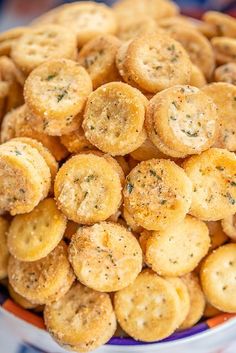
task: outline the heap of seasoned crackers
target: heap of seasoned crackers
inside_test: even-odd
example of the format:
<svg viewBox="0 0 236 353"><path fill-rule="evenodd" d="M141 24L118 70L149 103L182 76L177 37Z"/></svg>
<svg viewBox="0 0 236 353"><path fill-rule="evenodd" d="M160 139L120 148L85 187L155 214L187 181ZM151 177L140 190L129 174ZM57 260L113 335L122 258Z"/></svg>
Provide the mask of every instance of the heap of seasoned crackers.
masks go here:
<svg viewBox="0 0 236 353"><path fill-rule="evenodd" d="M0 175L0 279L8 278L9 292L14 301L26 309L43 311L46 327L57 342L67 349L79 352L88 352L107 342L115 334L118 322L124 334L145 342L157 341L167 337L177 330L189 329L203 317L211 317L223 312L236 314L236 156L236 20L221 13L207 12L200 21L180 15L179 7L169 0L134 0L120 0L112 8L92 2L78 2L61 6L41 16L27 27L16 28L0 34L0 114L1 118Z"/></svg>

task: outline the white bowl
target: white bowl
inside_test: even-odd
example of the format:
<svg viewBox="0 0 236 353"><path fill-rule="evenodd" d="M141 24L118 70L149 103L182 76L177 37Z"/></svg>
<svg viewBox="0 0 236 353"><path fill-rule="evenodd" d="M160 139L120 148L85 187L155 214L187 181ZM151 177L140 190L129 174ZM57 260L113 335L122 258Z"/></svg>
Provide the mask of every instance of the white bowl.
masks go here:
<svg viewBox="0 0 236 353"><path fill-rule="evenodd" d="M147 353L201 353L218 353L220 350L225 349L235 341L236 343L236 318L232 318L226 322L216 327L207 330L201 333L185 338L170 342L147 344L130 346L124 345L105 345L96 350L97 353L136 353L140 352ZM0 329L1 333L10 338L14 337L19 342L28 344L49 353L63 353L68 352L58 345L45 330L36 327L20 319L2 308L0 308Z"/></svg>

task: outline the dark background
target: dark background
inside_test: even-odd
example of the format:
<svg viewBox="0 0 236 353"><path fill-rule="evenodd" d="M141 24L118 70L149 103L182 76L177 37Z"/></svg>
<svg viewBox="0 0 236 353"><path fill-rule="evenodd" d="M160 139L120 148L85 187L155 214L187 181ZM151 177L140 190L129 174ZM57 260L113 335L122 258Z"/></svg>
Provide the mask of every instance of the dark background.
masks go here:
<svg viewBox="0 0 236 353"><path fill-rule="evenodd" d="M73 2L69 0L65 1L61 0L0 0L0 31L15 26L25 24L35 17L46 11L51 8L60 4L64 2ZM183 14L186 14L195 17L201 17L202 13L207 10L216 10L228 13L236 17L236 0L175 0L180 6ZM115 0L104 0L108 4L112 4ZM135 0L133 0L134 4L135 7ZM100 2L104 2L99 0L98 0Z"/></svg>

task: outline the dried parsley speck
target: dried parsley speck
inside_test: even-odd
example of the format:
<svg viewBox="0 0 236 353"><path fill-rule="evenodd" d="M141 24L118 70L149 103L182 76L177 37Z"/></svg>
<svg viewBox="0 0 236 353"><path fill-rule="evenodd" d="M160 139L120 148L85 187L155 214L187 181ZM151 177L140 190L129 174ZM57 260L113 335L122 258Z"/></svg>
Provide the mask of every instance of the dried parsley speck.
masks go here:
<svg viewBox="0 0 236 353"><path fill-rule="evenodd" d="M63 90L61 94L57 95L57 102L59 102L69 93L67 92L69 91Z"/></svg>
<svg viewBox="0 0 236 353"><path fill-rule="evenodd" d="M95 178L95 176L93 175L88 175L90 176L86 177L85 181L88 182L89 182Z"/></svg>
<svg viewBox="0 0 236 353"><path fill-rule="evenodd" d="M57 76L56 72L55 74L51 74L47 76L46 81L50 81Z"/></svg>
<svg viewBox="0 0 236 353"><path fill-rule="evenodd" d="M162 205L166 204L167 200L164 200L164 199L160 201L161 206Z"/></svg>
<svg viewBox="0 0 236 353"><path fill-rule="evenodd" d="M194 132L192 133L191 131L182 129L181 131L187 135L189 137L197 137L198 136L198 132Z"/></svg>
<svg viewBox="0 0 236 353"><path fill-rule="evenodd" d="M216 166L216 169L220 171L223 171L224 169L224 167L220 166Z"/></svg>
<svg viewBox="0 0 236 353"><path fill-rule="evenodd" d="M236 202L236 200L232 197L230 193L226 193L226 195L225 195L228 199L230 204L234 205Z"/></svg>
<svg viewBox="0 0 236 353"><path fill-rule="evenodd" d="M127 190L129 193L130 195L132 193L134 186L132 183L128 183L127 186Z"/></svg>
<svg viewBox="0 0 236 353"><path fill-rule="evenodd" d="M231 186L236 186L236 182L232 181L230 183Z"/></svg>
<svg viewBox="0 0 236 353"><path fill-rule="evenodd" d="M19 150L15 149L15 153L17 157L18 156L22 155L22 154Z"/></svg>

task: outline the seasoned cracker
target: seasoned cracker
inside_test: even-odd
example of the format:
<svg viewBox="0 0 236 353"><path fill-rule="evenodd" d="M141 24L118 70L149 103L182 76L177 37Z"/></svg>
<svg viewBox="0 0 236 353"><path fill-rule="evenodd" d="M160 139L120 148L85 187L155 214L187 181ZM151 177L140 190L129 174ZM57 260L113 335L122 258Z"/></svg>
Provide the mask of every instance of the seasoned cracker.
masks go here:
<svg viewBox="0 0 236 353"><path fill-rule="evenodd" d="M182 279L186 285L188 289L190 298L190 309L189 313L184 321L180 327L181 330L184 330L193 327L201 318L205 309L206 301L200 285L199 280L196 274L192 273L185 275Z"/></svg>
<svg viewBox="0 0 236 353"><path fill-rule="evenodd" d="M156 22L163 18L177 15L179 12L179 8L177 4L171 1L167 0L136 0L134 8L132 0L122 0L120 1L116 1L113 7L116 15L121 23L128 23L133 22L136 18L141 17L145 17L147 16L153 18Z"/></svg>
<svg viewBox="0 0 236 353"><path fill-rule="evenodd" d="M207 23L212 25L216 27L217 33L216 35L221 36L225 36L235 38L236 34L236 21L233 17L223 13L215 11L206 11L203 16L203 20Z"/></svg>
<svg viewBox="0 0 236 353"><path fill-rule="evenodd" d="M49 136L42 132L39 132L35 130L31 120L31 115L25 105L12 110L6 114L3 119L0 133L0 137L1 143L7 142L9 140L15 137L27 137L41 142L44 146L48 148L52 155L59 161L65 158L68 153L66 149L62 144L59 139L59 137L53 136Z"/></svg>
<svg viewBox="0 0 236 353"><path fill-rule="evenodd" d="M218 64L224 64L234 62L236 62L236 39L228 37L214 37L211 41L215 54L216 60Z"/></svg>
<svg viewBox="0 0 236 353"><path fill-rule="evenodd" d="M104 4L99 4L92 2L85 1L83 2L78 2L66 7L59 13L57 18L57 22L62 25L69 29L69 33L75 33L77 37L77 43L78 47L81 47L90 40L97 36L101 34L115 34L117 30L117 21L114 13L109 7Z"/></svg>
<svg viewBox="0 0 236 353"><path fill-rule="evenodd" d="M182 169L173 162L168 160L163 160L153 159L151 160L142 162L136 166L126 178L126 184L123 192L124 196L124 206L133 217L136 222L148 230L162 230L174 223L178 223L182 221L189 210L192 196L192 185L190 180Z"/></svg>
<svg viewBox="0 0 236 353"><path fill-rule="evenodd" d="M152 232L151 236L148 239L146 244L145 261L152 269L160 275L173 277L178 276L182 276L194 270L208 252L210 245L210 238L208 229L204 222L187 215L183 222L174 225L170 228L157 232Z"/></svg>
<svg viewBox="0 0 236 353"><path fill-rule="evenodd" d="M136 18L134 18L133 21L121 23L118 31L117 35L119 39L125 42L144 34L153 34L153 32L157 32L161 31L160 27L157 25L156 21L148 16L141 16Z"/></svg>
<svg viewBox="0 0 236 353"><path fill-rule="evenodd" d="M115 293L114 300L115 311L117 319L122 329L135 339L147 342L157 341L169 336L175 331L179 323L180 315L180 300L174 285L168 281L160 277L150 270L145 270L140 274L133 283L124 289Z"/></svg>
<svg viewBox="0 0 236 353"><path fill-rule="evenodd" d="M174 86L155 95L149 102L146 116L145 125L149 138L155 145L159 149L164 153L173 157L184 157L193 154L198 154L212 146L215 142L218 136L218 119L217 108L212 99L205 93L195 87L189 86Z"/></svg>
<svg viewBox="0 0 236 353"><path fill-rule="evenodd" d="M91 143L104 152L114 155L124 155L138 148L146 139L146 134L143 128L147 101L144 95L136 89L124 83L118 82L112 82L98 88L90 95L86 105L83 124L83 128L85 132L85 136Z"/></svg>
<svg viewBox="0 0 236 353"><path fill-rule="evenodd" d="M123 217L127 224L131 229L133 232L138 233L142 233L140 232L144 229L139 225L137 224L132 215L128 211L125 207L123 207L122 214Z"/></svg>
<svg viewBox="0 0 236 353"><path fill-rule="evenodd" d="M133 282L142 268L142 252L138 242L132 233L120 225L109 222L102 222L89 227L85 227L79 228L77 232L72 238L69 248L69 259L79 281L85 285L95 290L103 292L113 292L125 288Z"/></svg>
<svg viewBox="0 0 236 353"><path fill-rule="evenodd" d="M65 295L70 288L75 278L74 274L70 266L67 255L67 245L62 241L51 253L44 258L33 262L26 262L20 261L11 256L9 260L8 271L9 281L15 291L34 304L46 304L58 300Z"/></svg>
<svg viewBox="0 0 236 353"><path fill-rule="evenodd" d="M51 60L41 65L32 72L27 79L24 88L24 94L26 103L29 109L33 113L32 119L37 125L35 128L50 135L60 135L72 132L79 128L83 116L79 116L83 109L88 96L92 90L92 84L89 76L85 69L78 64L71 60L59 59L57 60Z"/></svg>
<svg viewBox="0 0 236 353"><path fill-rule="evenodd" d="M136 87L145 92L155 93L177 84L187 84L190 82L191 68L191 63L188 55L182 45L170 37L159 33L154 33L151 35L144 35L137 38L130 42L127 48L121 47L122 54L120 54L118 50L118 56L117 60L121 60L119 71L124 80L128 83Z"/></svg>
<svg viewBox="0 0 236 353"><path fill-rule="evenodd" d="M186 173L191 180L193 185L193 194L190 214L205 221L216 221L229 216L236 212L236 177L235 173L236 167L236 158L234 154L223 149L215 148L211 148L200 155L191 157L182 164Z"/></svg>
<svg viewBox="0 0 236 353"><path fill-rule="evenodd" d="M190 81L190 85L196 87L200 88L207 84L206 78L205 77L203 73L199 68L199 67L193 64L192 67L192 71Z"/></svg>
<svg viewBox="0 0 236 353"><path fill-rule="evenodd" d="M169 35L182 44L185 49L189 55L191 60L195 65L199 67L205 76L210 79L214 70L215 66L215 59L213 50L211 45L207 38L203 36L200 32L195 29L193 29L183 26L175 26L169 29Z"/></svg>
<svg viewBox="0 0 236 353"><path fill-rule="evenodd" d="M129 154L133 157L131 158L133 158L138 161L143 161L155 158L159 159L163 159L170 158L164 154L159 150L157 148L151 141L150 139L146 139L145 141L139 148Z"/></svg>
<svg viewBox="0 0 236 353"><path fill-rule="evenodd" d="M80 154L69 159L61 168L56 176L55 185L55 197L59 208L69 219L82 224L92 224L106 219L117 211L120 205L121 199L121 186L120 177L112 164L103 157L97 156L91 153L92 154Z"/></svg>
<svg viewBox="0 0 236 353"><path fill-rule="evenodd" d="M8 233L8 248L11 254L20 261L26 261L30 262L42 259L48 255L59 243L62 239L66 228L66 217L57 209L55 201L49 198L42 201L32 212L25 214L16 216L11 223Z"/></svg>
<svg viewBox="0 0 236 353"><path fill-rule="evenodd" d="M221 223L223 230L227 236L231 239L233 240L231 241L236 241L236 214L229 216L225 218L221 221ZM222 245L221 243L220 245Z"/></svg>
<svg viewBox="0 0 236 353"><path fill-rule="evenodd" d="M7 232L9 228L9 223L7 220L0 216L0 279L3 279L7 277L7 269L9 256L9 252L7 246Z"/></svg>
<svg viewBox="0 0 236 353"><path fill-rule="evenodd" d="M227 63L229 64L222 65L217 68L214 73L214 80L217 82L222 82L229 83L235 85L236 85L236 63Z"/></svg>
<svg viewBox="0 0 236 353"><path fill-rule="evenodd" d="M219 134L215 144L216 147L223 148L227 149L231 151L236 151L236 123L235 119L236 99L236 86L228 83L219 82L217 83L212 83L203 87L202 90L204 93L210 96L216 105L218 110L219 124L220 125Z"/></svg>
<svg viewBox="0 0 236 353"><path fill-rule="evenodd" d="M21 70L27 74L41 64L49 60L65 58L66 59L74 59L76 50L76 35L70 31L66 31L64 27L53 24L48 24L32 28L20 37L12 48L11 55L12 59Z"/></svg>
<svg viewBox="0 0 236 353"><path fill-rule="evenodd" d="M51 177L50 170L44 159L38 151L38 150L22 142L12 140L6 143L5 143L0 146L0 186L0 211L9 211L12 215L30 212L41 200L47 196L51 183Z"/></svg>
<svg viewBox="0 0 236 353"><path fill-rule="evenodd" d="M27 309L34 309L38 307L38 305L32 303L22 296L15 291L13 287L12 287L10 283L8 285L8 289L10 297L12 298L14 302L21 306L22 308Z"/></svg>
<svg viewBox="0 0 236 353"><path fill-rule="evenodd" d="M95 349L101 345L106 343L113 335L116 329L116 320L110 297L107 293L99 293L78 283L76 283L62 298L50 305L46 305L44 312L45 323L48 330L56 341L70 350L81 352L87 352ZM67 325L69 321L71 325Z"/></svg>
<svg viewBox="0 0 236 353"><path fill-rule="evenodd" d="M228 237L224 231L220 221L214 221L216 222L211 221L213 222L206 222L209 232L209 235L211 239L211 246L210 250L213 250L224 244L228 239Z"/></svg>
<svg viewBox="0 0 236 353"><path fill-rule="evenodd" d="M236 312L236 302L231 298L234 298L236 287L236 244L228 244L220 247L210 254L204 262L201 271L201 282L204 293L209 303L218 309L225 312L234 313Z"/></svg>
<svg viewBox="0 0 236 353"><path fill-rule="evenodd" d="M166 278L175 288L180 300L180 305L181 307L179 321L179 326L185 321L190 311L190 296L188 288L183 279L176 277L170 277Z"/></svg>
<svg viewBox="0 0 236 353"><path fill-rule="evenodd" d="M104 84L109 82L116 81L120 81L121 78L117 69L115 60L118 49L120 45L120 41L114 36L106 34L104 34L93 39L84 45L80 51L78 57L78 62L86 69L90 76L92 80L93 86L93 90Z"/></svg>

